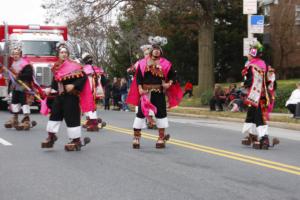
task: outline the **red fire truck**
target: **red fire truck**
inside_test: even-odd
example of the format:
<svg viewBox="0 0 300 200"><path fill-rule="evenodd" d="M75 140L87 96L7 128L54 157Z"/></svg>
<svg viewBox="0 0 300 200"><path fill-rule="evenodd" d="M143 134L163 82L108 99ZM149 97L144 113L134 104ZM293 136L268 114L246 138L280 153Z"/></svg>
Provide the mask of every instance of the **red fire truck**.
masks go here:
<svg viewBox="0 0 300 200"><path fill-rule="evenodd" d="M12 64L12 60L10 56L10 52L14 45L18 45L22 47L23 56L25 56L30 60L33 65L36 79L38 83L42 86L46 87L51 84L52 77L50 69L53 63L57 61L56 52L56 47L57 43L67 41L67 27L63 26L51 26L29 25L9 25L5 23L2 26L0 23L0 62L6 66L10 66ZM0 76L0 109L5 107L6 102L2 101L7 95L7 80L6 76Z"/></svg>

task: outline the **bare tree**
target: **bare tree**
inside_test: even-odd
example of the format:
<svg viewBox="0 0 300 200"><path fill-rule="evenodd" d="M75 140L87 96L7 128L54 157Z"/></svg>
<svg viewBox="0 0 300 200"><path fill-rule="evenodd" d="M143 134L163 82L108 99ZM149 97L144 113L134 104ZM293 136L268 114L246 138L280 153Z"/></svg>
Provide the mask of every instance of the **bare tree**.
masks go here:
<svg viewBox="0 0 300 200"><path fill-rule="evenodd" d="M273 5L274 10L273 8L272 12L274 12L270 21L271 43L273 44L272 48L272 52L274 60L274 65L277 69L282 77L282 78L286 78L288 72L285 68L290 66L289 60L289 56L295 51L296 40L295 25L295 5L292 0L285 0L281 1L280 0L278 5Z"/></svg>
<svg viewBox="0 0 300 200"><path fill-rule="evenodd" d="M69 24L75 27L85 28L91 24L98 23L101 27L101 22L105 21L104 18L114 9L121 5L124 7L130 6L135 2L141 3L147 6L148 9L153 9L163 13L174 12L180 12L183 14L182 21L176 24L176 28L183 27L198 31L198 53L199 57L198 68L199 73L198 76L199 91L202 92L212 89L214 82L214 65L213 61L214 49L213 43L214 37L214 31L213 24L214 26L213 5L214 1L210 0L130 0L76 0L78 1L70 0L61 1L55 0L45 0L44 8L48 10L49 14L49 20L53 19L57 16L65 16ZM130 35L135 37L135 32L134 31L127 33ZM159 31L163 33L164 29Z"/></svg>

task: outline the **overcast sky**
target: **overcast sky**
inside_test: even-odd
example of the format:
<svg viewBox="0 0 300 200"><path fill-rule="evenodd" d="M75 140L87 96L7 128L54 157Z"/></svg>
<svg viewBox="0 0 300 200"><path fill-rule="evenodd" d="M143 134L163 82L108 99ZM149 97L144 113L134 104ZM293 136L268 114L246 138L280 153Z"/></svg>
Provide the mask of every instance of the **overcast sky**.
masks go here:
<svg viewBox="0 0 300 200"><path fill-rule="evenodd" d="M43 0L0 0L1 3L0 8L0 24L2 24L4 20L6 22L9 24L20 24L24 25L31 24L40 24L40 25L44 24L45 18L45 14L46 14L45 10L41 8L41 4L43 3ZM65 24L61 24L59 25L63 25Z"/></svg>

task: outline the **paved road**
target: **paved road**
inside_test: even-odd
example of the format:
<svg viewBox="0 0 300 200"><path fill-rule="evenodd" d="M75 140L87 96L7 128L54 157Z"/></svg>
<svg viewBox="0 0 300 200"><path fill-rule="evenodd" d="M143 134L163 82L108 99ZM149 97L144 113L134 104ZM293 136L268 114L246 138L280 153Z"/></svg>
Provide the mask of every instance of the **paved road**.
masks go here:
<svg viewBox="0 0 300 200"><path fill-rule="evenodd" d="M141 150L135 150L131 148L131 126L134 117L134 113L110 111L100 111L103 117L109 125L98 133L91 133L83 132L85 136L91 136L92 143L80 152L67 152L63 150L64 144L68 142L65 127L61 128L58 141L53 150L46 150L40 149L40 142L46 138L45 126L48 119L36 114L32 116L39 124L29 132L19 132L2 128L5 121L9 117L8 113L0 112L0 200L38 200L42 199L49 200L71 199L128 200L221 200L261 199L268 200L300 200L300 156L299 152L300 144L300 132L274 128L269 129L271 134L280 137L281 141L280 145L268 151L261 151L241 146L239 141L242 137L240 130L243 124L202 119L175 117L170 116L170 127L168 131L171 135L172 139L165 150L155 150L156 131L145 130Z"/></svg>

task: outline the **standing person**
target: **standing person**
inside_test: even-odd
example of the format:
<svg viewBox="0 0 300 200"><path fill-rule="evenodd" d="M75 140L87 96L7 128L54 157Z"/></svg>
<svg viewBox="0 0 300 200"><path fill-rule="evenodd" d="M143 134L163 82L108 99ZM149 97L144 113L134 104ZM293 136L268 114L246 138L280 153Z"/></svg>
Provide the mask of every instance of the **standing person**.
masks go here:
<svg viewBox="0 0 300 200"><path fill-rule="evenodd" d="M121 83L120 90L122 105L122 110L125 111L129 111L128 106L126 102L127 97L128 93L128 87L127 82L125 78L121 78Z"/></svg>
<svg viewBox="0 0 300 200"><path fill-rule="evenodd" d="M152 43L153 48L149 56L139 61L137 67L137 71L135 79L131 86L127 101L129 104L138 105L138 110L133 125L134 136L133 141L133 148L140 148L141 129L146 128L145 117L149 118L149 112L150 110L154 111L157 120L156 124L158 129L159 135L156 144L156 148L165 148L165 144L170 136L165 133L165 129L169 126L168 123L166 107L166 101L165 96L168 95L169 107L177 106L182 98L182 92L179 85L173 85L174 72L172 68L172 64L166 59L162 57L162 50L160 46L166 44L167 42L166 38L156 37L150 37L148 42Z"/></svg>
<svg viewBox="0 0 300 200"><path fill-rule="evenodd" d="M112 90L113 106L113 110L120 110L121 108L121 96L120 89L121 85L120 81L121 82L119 78L114 77L114 81L112 85Z"/></svg>
<svg viewBox="0 0 300 200"><path fill-rule="evenodd" d="M91 111L84 113L86 115L86 119L87 119L83 127L88 129L86 130L91 132L95 131L99 131L99 123L101 128L105 126L107 124L100 118L98 118L97 111L97 99L99 98L97 95L97 90L100 89L103 91L103 85L105 85L105 80L104 71L102 68L95 66L91 65L93 64L93 58L92 56L88 54L84 54L82 57L83 65L84 63L83 69L85 73L87 76L91 90L91 95L93 99L95 105L95 109Z"/></svg>
<svg viewBox="0 0 300 200"><path fill-rule="evenodd" d="M106 83L104 91L105 95L104 104L104 109L106 110L110 110L110 101L112 94L112 84L111 84L109 79L107 79L107 83Z"/></svg>
<svg viewBox="0 0 300 200"><path fill-rule="evenodd" d="M146 119L147 128L151 129L155 129L157 128L156 125L155 115L153 111L151 110L149 111L149 115ZM148 44L144 44L146 45L143 45L139 48L142 50L144 57L144 58L148 58L150 53L151 53L152 49L152 45ZM136 73L136 71L137 68L139 63L142 59L140 60L138 60L131 68L127 69L127 72L132 72ZM135 111L137 114L138 110L138 106L135 106ZM135 78L136 76L136 74L135 73ZM133 81L135 81L134 79Z"/></svg>
<svg viewBox="0 0 300 200"><path fill-rule="evenodd" d="M249 145L253 144L253 148L258 149L267 149L271 146L269 141L267 119L268 121L268 108L270 101L268 90L268 86L267 73L268 69L264 61L261 59L263 51L263 46L258 42L251 47L248 56L248 61L241 74L244 76L244 86L248 91L248 95L246 99L246 104L248 105L248 109L246 119L242 131L243 133L248 135L242 142L243 145ZM273 138L273 146L279 143L279 139Z"/></svg>
<svg viewBox="0 0 300 200"><path fill-rule="evenodd" d="M185 90L183 97L187 94L189 94L189 98L193 96L192 91L193 91L193 87L192 83L188 80L186 84L185 85L184 91Z"/></svg>
<svg viewBox="0 0 300 200"><path fill-rule="evenodd" d="M67 47L62 43L58 48L58 60L52 68L53 75L53 79L51 87L45 93L49 93L51 89L57 90L58 94L55 98L52 104L52 108L48 123L46 129L48 133L48 137L41 145L42 148L52 148L57 138L56 134L58 133L62 120L64 119L67 126L67 132L68 136L71 141L65 145L65 151L71 151L80 150L82 146L86 145L89 141L89 138L85 138L82 145L81 138L81 108L83 111L93 109L93 102L89 92L90 88L87 81L87 77L84 72L82 68L79 64L72 61L69 58L70 53Z"/></svg>
<svg viewBox="0 0 300 200"><path fill-rule="evenodd" d="M30 122L30 106L29 102L32 98L31 97L32 95L16 80L20 80L33 90L34 84L33 67L30 63L26 58L22 57L22 52L21 48L17 47L12 50L12 55L13 61L12 66L8 68L9 70L9 75L11 84L10 85L12 93L11 112L13 113L13 117L5 123L5 128L15 128L18 130L29 130L31 127L36 125L36 122ZM21 120L20 124L18 120L18 115L21 109L25 117Z"/></svg>
<svg viewBox="0 0 300 200"><path fill-rule="evenodd" d="M299 81L296 85L297 88L292 92L290 97L289 98L286 103L286 106L288 109L293 115L293 117L295 117L296 111L296 107L299 102L300 104L300 83Z"/></svg>

